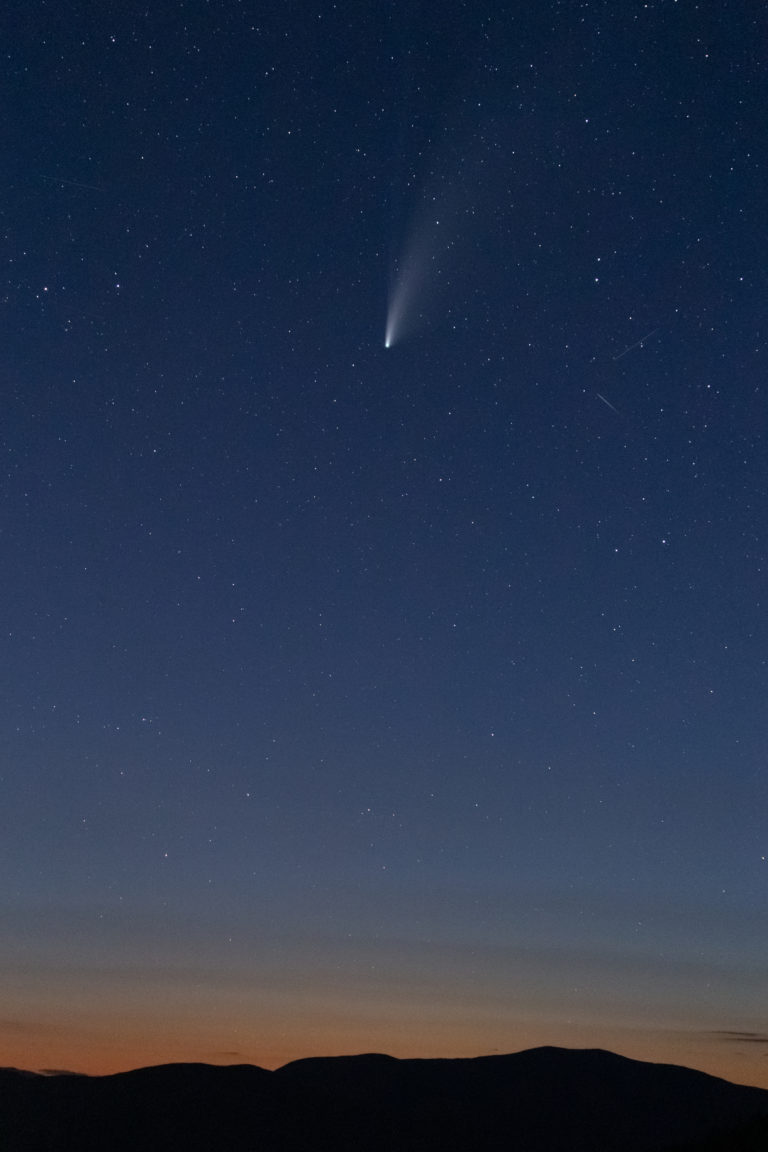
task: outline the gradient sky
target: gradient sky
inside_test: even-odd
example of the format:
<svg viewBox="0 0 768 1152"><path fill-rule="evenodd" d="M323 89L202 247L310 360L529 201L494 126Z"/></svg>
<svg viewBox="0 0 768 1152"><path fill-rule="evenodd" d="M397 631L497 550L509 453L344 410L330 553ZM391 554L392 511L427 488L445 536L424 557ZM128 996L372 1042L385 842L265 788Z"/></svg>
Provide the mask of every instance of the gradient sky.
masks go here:
<svg viewBox="0 0 768 1152"><path fill-rule="evenodd" d="M680 1062L768 1088L768 591L768 454L766 450L766 13L757 1L424 2L88 4L33 1L8 10L4 26L1 361L0 1064L100 1072L177 1059L277 1065L301 1056L381 1049L397 1056L468 1056L544 1044L608 1047L630 1056Z"/></svg>

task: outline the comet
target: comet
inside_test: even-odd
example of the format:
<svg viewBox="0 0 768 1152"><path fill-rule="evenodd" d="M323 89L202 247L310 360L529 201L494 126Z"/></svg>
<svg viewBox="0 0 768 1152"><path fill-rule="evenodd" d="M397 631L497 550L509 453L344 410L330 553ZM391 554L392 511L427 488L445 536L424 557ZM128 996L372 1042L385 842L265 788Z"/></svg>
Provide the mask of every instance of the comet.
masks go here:
<svg viewBox="0 0 768 1152"><path fill-rule="evenodd" d="M424 252L424 238L420 237L416 241L412 241L401 268L395 278L390 294L386 322L384 346L388 349L410 332L417 328L422 317L418 302L423 300L429 276L429 259Z"/></svg>

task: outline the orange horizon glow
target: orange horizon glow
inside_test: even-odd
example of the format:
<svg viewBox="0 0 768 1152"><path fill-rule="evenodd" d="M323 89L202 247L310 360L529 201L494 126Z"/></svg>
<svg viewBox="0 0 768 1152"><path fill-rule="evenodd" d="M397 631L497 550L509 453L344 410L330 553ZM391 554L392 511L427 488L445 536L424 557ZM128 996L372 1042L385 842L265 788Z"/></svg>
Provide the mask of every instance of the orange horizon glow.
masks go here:
<svg viewBox="0 0 768 1152"><path fill-rule="evenodd" d="M382 1052L400 1059L463 1058L514 1053L541 1046L572 1048L603 1048L632 1059L685 1066L737 1083L768 1089L768 1068L762 1056L749 1050L760 1046L703 1035L570 1023L564 1025L524 1023L505 1039L494 1034L484 1044L477 1029L461 1028L435 1027L431 1033L409 1036L396 1026L373 1029L366 1036L362 1028L325 1021L323 1026L309 1025L302 1040L298 1021L280 1031L240 1029L233 1043L223 1041L224 1029L178 1027L178 1031L164 1036L129 1029L120 1041L108 1029L90 1028L79 1035L49 1034L6 1035L0 1041L0 1066L36 1071L71 1072L100 1076L169 1063L250 1064L272 1070L300 1058Z"/></svg>

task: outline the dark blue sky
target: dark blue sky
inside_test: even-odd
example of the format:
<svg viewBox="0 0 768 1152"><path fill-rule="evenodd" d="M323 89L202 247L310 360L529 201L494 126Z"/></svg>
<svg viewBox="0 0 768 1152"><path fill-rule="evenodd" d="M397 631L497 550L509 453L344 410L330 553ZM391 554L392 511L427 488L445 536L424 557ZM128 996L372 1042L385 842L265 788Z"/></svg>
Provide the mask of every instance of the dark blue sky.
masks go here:
<svg viewBox="0 0 768 1152"><path fill-rule="evenodd" d="M600 1045L768 1085L765 963L768 868L766 541L765 11L759 3L323 4L175 4L148 9L35 1L5 17L2 225L2 587L0 960L7 980L0 1063L102 1070L173 1059L243 1059L268 1065L305 1055L380 1048L396 1055L469 1055L545 1043Z"/></svg>

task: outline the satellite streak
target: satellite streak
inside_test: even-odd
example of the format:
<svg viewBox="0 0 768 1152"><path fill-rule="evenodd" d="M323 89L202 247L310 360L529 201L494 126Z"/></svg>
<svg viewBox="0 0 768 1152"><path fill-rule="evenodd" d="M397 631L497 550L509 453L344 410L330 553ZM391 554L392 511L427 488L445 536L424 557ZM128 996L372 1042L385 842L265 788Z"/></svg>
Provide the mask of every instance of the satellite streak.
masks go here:
<svg viewBox="0 0 768 1152"><path fill-rule="evenodd" d="M652 336L660 329L657 327L639 340L626 348L618 354L611 358L615 361L620 359L630 351L640 346Z"/></svg>

